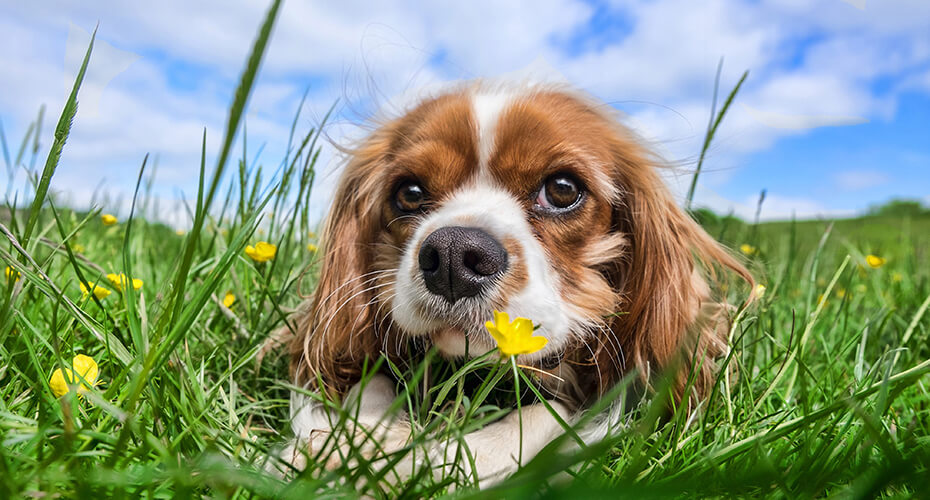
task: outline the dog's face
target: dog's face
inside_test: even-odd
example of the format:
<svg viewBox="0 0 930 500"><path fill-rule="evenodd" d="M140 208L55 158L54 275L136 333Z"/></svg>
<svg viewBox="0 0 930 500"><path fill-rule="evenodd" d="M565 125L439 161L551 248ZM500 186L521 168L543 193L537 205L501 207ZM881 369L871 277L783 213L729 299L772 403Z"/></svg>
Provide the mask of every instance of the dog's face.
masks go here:
<svg viewBox="0 0 930 500"><path fill-rule="evenodd" d="M406 335L427 337L441 352L453 356L482 354L495 346L483 325L495 309L532 319L549 342L542 351L525 356L527 362L561 353L569 343L580 341L610 313L617 300L599 267L618 258L624 242L622 235L612 236L612 211L619 193L604 167L612 162L607 142L597 140L609 132L603 119L569 96L557 93L517 95L477 92L452 94L431 102L400 120L384 170L379 237L392 251L378 259L380 269L396 270L383 278L392 322Z"/></svg>
<svg viewBox="0 0 930 500"><path fill-rule="evenodd" d="M394 353L410 338L422 339L449 357L481 354L495 347L483 325L495 309L531 319L549 341L544 350L524 356L520 361L552 367L567 359L577 366L592 366L599 392L630 367L663 366L682 346L709 293L694 256L710 267L720 263L742 273L746 272L677 207L656 172L652 158L603 107L574 93L544 88L494 88L478 84L425 101L405 115L378 128L351 154L323 233L325 253L317 292L301 324L292 357L299 383L318 375L341 391L358 376L362 358ZM724 350L715 334L711 356Z"/></svg>

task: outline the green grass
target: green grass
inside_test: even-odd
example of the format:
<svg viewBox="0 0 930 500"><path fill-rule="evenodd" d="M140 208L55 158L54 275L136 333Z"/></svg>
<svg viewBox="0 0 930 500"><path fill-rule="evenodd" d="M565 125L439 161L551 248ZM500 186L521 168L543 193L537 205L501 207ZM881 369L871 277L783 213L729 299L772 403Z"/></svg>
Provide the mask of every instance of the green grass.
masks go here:
<svg viewBox="0 0 930 500"><path fill-rule="evenodd" d="M21 274L0 286L0 499L51 494L67 497L288 497L334 496L415 497L431 495L488 496L469 488L468 479L419 477L395 485L357 454L359 465L325 470L322 456L290 482L262 473L261 463L287 440L287 354L279 348L257 365L257 350L313 287L316 271L312 220L306 209L317 155L317 130L293 131L289 156L271 170L247 163L245 150L235 169L232 147L274 17L276 3L259 35L234 100L217 165L202 163L198 200L190 209L195 225L185 235L148 220L158 210L146 188L137 192L133 214L108 227L99 218L112 207L84 214L56 206L47 193L76 106L80 80L63 112L43 171L30 171L31 189L0 212L0 261ZM746 259L767 291L757 305L741 313L732 333L738 378L721 381L710 402L696 415L666 414L662 387L631 414L628 427L601 445L566 454L553 446L497 488L493 496L571 498L634 496L912 497L927 494L930 459L930 338L930 265L930 214L905 217L876 216L849 220L746 224L729 218L706 221L708 231L731 245L752 244L758 251ZM515 399L512 370L485 359L452 365L429 355L424 362L393 368L407 383L397 403L408 410L418 429L411 449L431 435L453 438L499 417ZM54 397L47 381L80 352L100 363L99 386L83 396ZM14 155L4 153L8 168L36 165L34 123ZM243 246L261 239L278 244L276 259L260 265L244 256ZM140 291L117 292L103 276L120 271L145 281ZM81 296L79 282L96 281L113 293L104 299ZM887 263L876 270L864 265L865 254L885 256ZM421 381L427 364L434 382L432 392L423 393ZM220 306L227 290L237 297L230 309ZM140 186L150 186L141 162ZM730 290L737 304L747 291ZM523 389L533 376L522 374Z"/></svg>

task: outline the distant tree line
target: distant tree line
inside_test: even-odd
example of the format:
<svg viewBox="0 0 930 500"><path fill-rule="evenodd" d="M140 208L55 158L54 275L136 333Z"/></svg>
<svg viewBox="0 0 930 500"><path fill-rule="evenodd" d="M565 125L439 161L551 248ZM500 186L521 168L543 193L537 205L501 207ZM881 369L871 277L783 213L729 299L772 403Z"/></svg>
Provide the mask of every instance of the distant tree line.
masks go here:
<svg viewBox="0 0 930 500"><path fill-rule="evenodd" d="M916 216L930 213L930 208L924 206L919 200L907 199L893 199L884 203L871 206L867 213L868 215L887 216Z"/></svg>
<svg viewBox="0 0 930 500"><path fill-rule="evenodd" d="M893 216L897 217L930 215L930 207L925 206L921 201L912 199L892 199L886 202L870 206L864 215L869 216ZM746 222L732 214L721 215L706 207L700 207L690 211L690 213L695 220L703 226L736 225L745 223Z"/></svg>

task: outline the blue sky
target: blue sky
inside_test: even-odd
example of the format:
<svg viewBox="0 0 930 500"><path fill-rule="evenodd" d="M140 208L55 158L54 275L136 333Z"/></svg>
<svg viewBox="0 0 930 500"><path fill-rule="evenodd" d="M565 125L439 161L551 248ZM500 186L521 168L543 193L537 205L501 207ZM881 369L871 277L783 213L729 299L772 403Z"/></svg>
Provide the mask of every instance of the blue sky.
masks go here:
<svg viewBox="0 0 930 500"><path fill-rule="evenodd" d="M721 85L728 90L746 69L751 74L706 161L697 201L716 210L751 217L759 191L767 189L764 218L848 216L896 195L930 201L930 1L805 0L670 0L598 2L551 0L528 2L314 2L287 0L284 7L247 115L251 151L264 145L261 161L267 166L278 165L301 94L311 91L300 127L312 127L338 98L338 116L325 131L336 144L359 138L372 114L394 116L417 99L463 79L485 77L567 82L623 110L626 122L675 167L666 172L671 187L680 196L685 190L707 121L717 61L725 59ZM47 106L42 145L50 143L52 127L92 28L99 22L98 39L73 131L53 187L73 204L86 207L99 189L110 195L111 210L123 211L142 157L148 152L158 157L156 194L163 199L161 219L183 226L184 215L180 199L194 195L201 129L207 126L209 151L216 151L234 86L265 7L261 2L167 0L150 5L68 1L0 3L0 118L8 140L16 146L42 103ZM323 214L341 160L329 144L324 151L324 173L313 201L316 213ZM19 169L13 187L22 193L25 177Z"/></svg>

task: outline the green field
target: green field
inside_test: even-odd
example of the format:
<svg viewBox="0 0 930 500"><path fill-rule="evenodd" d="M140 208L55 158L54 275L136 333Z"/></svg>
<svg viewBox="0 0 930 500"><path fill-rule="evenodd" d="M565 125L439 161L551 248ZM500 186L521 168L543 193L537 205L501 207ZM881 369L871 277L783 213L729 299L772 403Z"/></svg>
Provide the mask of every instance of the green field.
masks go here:
<svg viewBox="0 0 930 500"><path fill-rule="evenodd" d="M703 216L708 231L736 249L750 244L744 257L765 291L758 303L741 311L732 332L737 378L721 380L712 398L699 413L666 413L667 393L661 385L631 414L628 427L601 445L566 454L553 446L491 493L474 491L467 480L421 476L398 484L359 456L330 471L317 461L286 482L263 472L260 464L287 440L288 381L286 348L273 349L259 365L255 355L314 286L317 258L315 224L307 209L318 149L316 130L294 130L289 156L263 169L231 149L273 20L272 14L260 33L235 98L216 165L202 162L198 199L189 207L195 223L182 234L159 223L144 161L132 216L122 212L115 224L105 225L102 216L117 209L106 204L87 214L56 205L48 190L75 111L80 77L53 137L37 137L31 127L20 140L4 137L4 157L10 170L36 164L26 185L0 208L0 264L10 267L0 293L0 498L333 497L423 497L450 493L462 497L614 498L618 496L925 497L930 493L930 254L930 213L870 216L849 220L752 223ZM431 436L455 436L498 417L516 381L508 366L485 361L451 367L432 357L406 371L411 390L402 398L419 430L410 448ZM54 370L68 367L76 353L92 357L100 368L94 389L57 398L50 383ZM277 243L275 259L258 264L243 249L261 240ZM443 375L434 392L421 397L419 368L428 364ZM123 273L142 280L140 289L109 282L107 273ZM80 282L93 282L110 294L82 294ZM34 158L38 140L52 144L48 158ZM456 414L445 422L423 400ZM466 381L492 379L498 387L471 388ZM730 300L740 304L750 290L731 289Z"/></svg>

